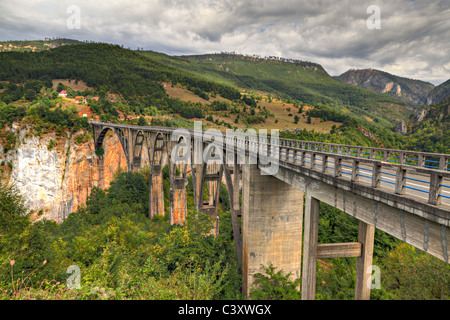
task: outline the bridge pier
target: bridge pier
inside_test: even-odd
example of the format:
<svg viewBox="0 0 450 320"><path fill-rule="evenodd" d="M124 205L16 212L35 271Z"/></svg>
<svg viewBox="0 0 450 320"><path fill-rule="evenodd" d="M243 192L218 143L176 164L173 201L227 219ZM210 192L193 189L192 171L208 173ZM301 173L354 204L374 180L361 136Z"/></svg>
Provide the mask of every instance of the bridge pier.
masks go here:
<svg viewBox="0 0 450 320"><path fill-rule="evenodd" d="M98 187L103 190L104 188L104 157L105 156L101 155L97 157L98 176L98 183L97 187Z"/></svg>
<svg viewBox="0 0 450 320"><path fill-rule="evenodd" d="M169 221L171 225L176 224L182 225L184 224L187 212L186 182L186 179L182 178L175 178L172 182L173 184L170 190L170 214Z"/></svg>
<svg viewBox="0 0 450 320"><path fill-rule="evenodd" d="M315 300L316 286L317 259L348 257L357 257L357 264L355 288L355 300L370 300L371 267L372 265L375 227L362 221L359 222L358 243L318 244L319 210L320 201L311 196L306 194L303 248L302 290L302 300Z"/></svg>
<svg viewBox="0 0 450 320"><path fill-rule="evenodd" d="M371 287L369 286L372 273L373 250L374 244L375 227L368 224L360 220L359 225L358 241L362 246L361 251L361 255L357 259L356 281L355 286L355 300L370 300L370 293Z"/></svg>
<svg viewBox="0 0 450 320"><path fill-rule="evenodd" d="M271 262L278 270L282 270L287 273L292 273L293 280L300 277L301 271L301 256L303 209L303 192L272 176L262 174L256 165L244 164L243 170L242 236L243 244L243 289L248 298L255 274L264 272L260 265L269 266Z"/></svg>
<svg viewBox="0 0 450 320"><path fill-rule="evenodd" d="M155 165L151 167L150 182L150 189L149 210L150 210L149 214L149 218L152 219L157 215L164 216L164 201L163 178L161 165Z"/></svg>
<svg viewBox="0 0 450 320"><path fill-rule="evenodd" d="M302 281L302 300L315 300L316 282L317 258L319 215L319 201L307 193L305 199L305 215L303 247L303 258Z"/></svg>

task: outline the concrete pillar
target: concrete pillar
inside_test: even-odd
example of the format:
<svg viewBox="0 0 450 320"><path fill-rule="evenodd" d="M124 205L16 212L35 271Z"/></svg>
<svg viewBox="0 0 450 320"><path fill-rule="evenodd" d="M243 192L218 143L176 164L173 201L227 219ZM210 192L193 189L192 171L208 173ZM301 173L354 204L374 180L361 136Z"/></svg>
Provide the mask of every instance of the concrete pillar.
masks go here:
<svg viewBox="0 0 450 320"><path fill-rule="evenodd" d="M133 152L134 144L133 137L134 135L132 129L127 129L127 137L125 138L127 151L127 162L128 172L133 172Z"/></svg>
<svg viewBox="0 0 450 320"><path fill-rule="evenodd" d="M149 218L152 219L157 215L162 215L163 217L165 213L164 210L164 199L163 180L162 169L160 165L156 165L151 167L150 184L150 193L149 206L150 210L149 214Z"/></svg>
<svg viewBox="0 0 450 320"><path fill-rule="evenodd" d="M306 193L305 202L305 221L304 228L303 251L302 287L302 300L315 300L316 284L317 255L318 241L319 203L319 201Z"/></svg>
<svg viewBox="0 0 450 320"><path fill-rule="evenodd" d="M104 156L102 155L98 157L97 156L98 162L97 161L98 166L98 186L100 189L104 189Z"/></svg>
<svg viewBox="0 0 450 320"><path fill-rule="evenodd" d="M186 185L186 179L180 178L175 178L171 187L170 192L170 215L169 220L171 225L176 224L180 224L180 225L184 224L186 217L187 210Z"/></svg>
<svg viewBox="0 0 450 320"><path fill-rule="evenodd" d="M202 179L203 166L198 164L194 164L193 163L192 168L193 189L194 197L195 207L197 211L200 211L203 203L202 204L202 199L200 199L202 185L201 184Z"/></svg>
<svg viewBox="0 0 450 320"><path fill-rule="evenodd" d="M242 173L241 172L240 166L237 161L237 160L236 156L234 160L233 175L233 203L229 204L234 207L234 211L238 213L238 215L242 215L240 213L241 208L240 207L240 186Z"/></svg>
<svg viewBox="0 0 450 320"><path fill-rule="evenodd" d="M356 281L355 286L355 300L370 300L370 288L372 271L371 266L372 266L373 254L374 241L375 227L360 221L359 226L358 242L362 244L361 255L357 259Z"/></svg>
<svg viewBox="0 0 450 320"><path fill-rule="evenodd" d="M257 273L264 272L260 265L269 266L271 262L278 270L282 270L286 273L292 273L292 280L299 278L301 274L301 254L303 211L303 192L272 176L262 175L256 165L245 164L243 168L242 236L243 240L243 290L248 297L254 280L253 276Z"/></svg>

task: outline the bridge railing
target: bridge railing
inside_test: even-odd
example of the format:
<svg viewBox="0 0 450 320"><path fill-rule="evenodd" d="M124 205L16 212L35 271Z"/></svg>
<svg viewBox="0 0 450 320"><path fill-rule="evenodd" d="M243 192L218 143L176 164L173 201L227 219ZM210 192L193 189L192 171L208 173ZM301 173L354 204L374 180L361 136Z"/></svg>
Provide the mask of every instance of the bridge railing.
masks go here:
<svg viewBox="0 0 450 320"><path fill-rule="evenodd" d="M237 137L235 143L238 148L245 151L257 151L262 148L269 151L269 156L273 155L274 146L279 148L279 160L289 162L296 165L319 171L356 182L364 182L374 188L382 188L396 194L403 195L411 195L432 205L450 204L450 174L449 163L450 155L390 149L345 145L288 139L278 139L276 144L268 138L258 141L242 135Z"/></svg>
<svg viewBox="0 0 450 320"><path fill-rule="evenodd" d="M405 152L397 155L393 152L386 157L384 152L380 153L373 152L371 156L364 156L364 148L353 150L349 148L339 153L334 149L328 149L326 145L315 144L311 149L307 145L305 149L287 146L288 144L281 143L280 160L338 177L356 182L362 182L374 188L383 188L400 195L412 195L432 205L450 204L450 170L441 170L436 166L427 166L423 165L424 160L419 157L421 153ZM395 157L403 157L401 162ZM378 152L377 148L371 149ZM422 160L422 166L419 165Z"/></svg>
<svg viewBox="0 0 450 320"><path fill-rule="evenodd" d="M399 164L403 164L441 170L450 171L450 155L446 154L441 154L422 152L402 150L368 147L357 146L337 144L287 139L280 139L280 147L295 147L300 149L318 151L344 155L377 160Z"/></svg>

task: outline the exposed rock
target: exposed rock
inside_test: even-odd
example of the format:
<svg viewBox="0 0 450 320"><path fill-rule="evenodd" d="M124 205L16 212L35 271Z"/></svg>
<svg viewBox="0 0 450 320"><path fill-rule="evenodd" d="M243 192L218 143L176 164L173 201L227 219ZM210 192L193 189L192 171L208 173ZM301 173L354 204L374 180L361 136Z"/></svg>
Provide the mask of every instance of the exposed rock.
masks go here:
<svg viewBox="0 0 450 320"><path fill-rule="evenodd" d="M429 93L427 97L426 104L429 105L443 101L447 96L450 96L450 80L449 80L445 82L436 87Z"/></svg>
<svg viewBox="0 0 450 320"><path fill-rule="evenodd" d="M402 119L395 129L395 132L399 133L403 135L407 134L407 127L405 121Z"/></svg>
<svg viewBox="0 0 450 320"><path fill-rule="evenodd" d="M41 138L29 134L29 129L20 129L17 138L16 148L5 154L0 154L0 161L12 161L12 171L10 175L10 181L14 183L23 196L27 207L35 212L34 219L46 219L60 222L64 219L80 205L85 203L93 186L98 186L98 160L95 154L93 140L80 144L75 144L75 137L67 138L58 138L52 133ZM104 187L107 188L119 168L126 170L126 159L121 146L116 136L112 134L106 137L104 141ZM57 145L51 149L50 140L57 141ZM37 214L41 210L41 214Z"/></svg>
<svg viewBox="0 0 450 320"><path fill-rule="evenodd" d="M416 119L417 122L422 122L426 115L426 109L422 109L419 114L417 118Z"/></svg>
<svg viewBox="0 0 450 320"><path fill-rule="evenodd" d="M428 94L435 88L433 84L423 81L410 79L393 75L379 70L371 69L363 69L361 70L350 70L334 78L342 82L363 88L380 94L389 93L394 98L412 105L422 105L426 103Z"/></svg>

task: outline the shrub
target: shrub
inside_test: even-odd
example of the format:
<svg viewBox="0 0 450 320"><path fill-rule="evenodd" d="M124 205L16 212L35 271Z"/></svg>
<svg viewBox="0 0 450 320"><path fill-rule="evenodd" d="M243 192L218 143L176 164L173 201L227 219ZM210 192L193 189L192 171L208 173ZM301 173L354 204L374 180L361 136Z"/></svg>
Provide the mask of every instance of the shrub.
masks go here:
<svg viewBox="0 0 450 320"><path fill-rule="evenodd" d="M250 294L253 300L297 300L301 299L301 293L298 289L301 283L299 278L294 281L291 280L291 273L286 274L283 270L276 272L275 273L276 267L270 263L269 267L261 266L266 274L258 273L254 275L255 280L251 289Z"/></svg>

